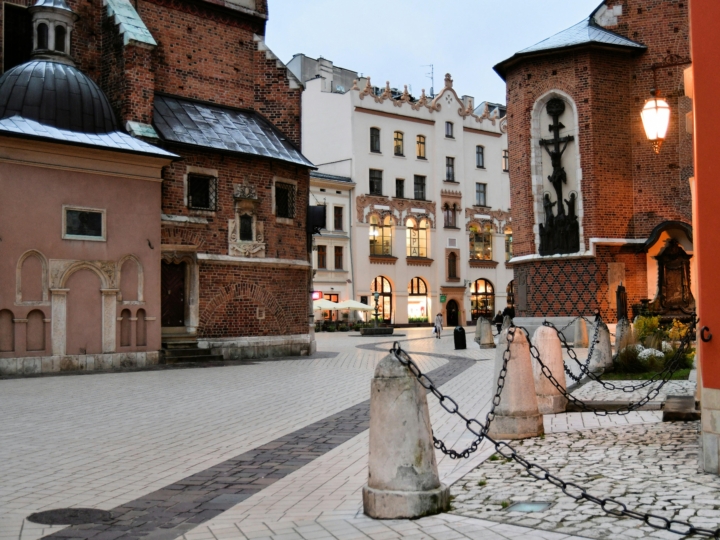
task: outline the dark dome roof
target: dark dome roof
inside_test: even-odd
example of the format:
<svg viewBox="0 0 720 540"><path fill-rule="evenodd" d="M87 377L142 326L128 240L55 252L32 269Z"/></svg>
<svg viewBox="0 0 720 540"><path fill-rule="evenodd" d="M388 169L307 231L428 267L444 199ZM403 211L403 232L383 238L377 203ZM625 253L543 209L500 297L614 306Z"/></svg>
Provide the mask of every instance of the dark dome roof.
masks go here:
<svg viewBox="0 0 720 540"><path fill-rule="evenodd" d="M92 80L75 67L52 61L38 60L25 63L8 70L0 79L0 119L18 116L60 129L78 132L99 134L117 131L115 118L107 97Z"/></svg>

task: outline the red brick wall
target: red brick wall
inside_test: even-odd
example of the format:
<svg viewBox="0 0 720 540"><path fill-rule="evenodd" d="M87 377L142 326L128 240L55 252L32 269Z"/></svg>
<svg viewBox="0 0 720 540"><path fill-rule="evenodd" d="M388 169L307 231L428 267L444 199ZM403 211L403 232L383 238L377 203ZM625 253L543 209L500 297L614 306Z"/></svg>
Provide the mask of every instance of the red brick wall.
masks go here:
<svg viewBox="0 0 720 540"><path fill-rule="evenodd" d="M165 168L163 172L163 213L184 216L198 216L207 219L208 225L199 226L193 225L191 230L203 240L203 252L228 256L228 220L234 218L233 184L241 184L245 181L256 187L259 201L257 208L257 220L264 223L265 240L267 244L266 257L300 260L308 260L306 228L305 227L309 194L309 172L306 168L282 164L268 159L218 154L168 146L168 150L182 154L184 159ZM218 190L217 211L212 213L188 209L184 202L184 177L188 166L193 166L218 170ZM274 176L297 181L296 212L293 225L277 223L272 211L272 190Z"/></svg>
<svg viewBox="0 0 720 540"><path fill-rule="evenodd" d="M608 263L613 262L625 263L625 285L628 295L628 305L638 304L640 300L647 297L646 255L625 247L597 246L597 257L566 260L538 260L514 266L516 288L521 280L520 276L524 274L527 280L527 310L517 310L517 315L524 317L541 317L589 315L599 308L605 322L616 322L616 311L611 307L608 297Z"/></svg>
<svg viewBox="0 0 720 540"><path fill-rule="evenodd" d="M515 256L534 254L534 208L531 179L531 114L535 102L549 90L558 89L570 95L577 105L579 121L578 149L581 155L584 241L587 249L590 238L646 238L654 227L663 221L676 220L691 222L691 198L687 179L692 175L692 137L685 132L685 115L691 105L683 95L682 67L657 70L657 83L673 112L667 138L658 156L654 153L644 134L640 112L653 87L652 64L661 62L669 53L689 57L687 0L608 0L607 5L623 4L623 13L616 26L607 28L649 46L647 52L640 55L589 49L563 52L527 59L512 67L507 74L508 142L510 153L510 178L514 249ZM529 316L585 314L599 306L605 316L614 316L603 303L607 288L607 256L614 248L599 247L597 259L545 260L514 266L516 282L523 271L535 284L528 296ZM636 303L647 295L645 257L622 252L611 255L618 262L625 262L629 303Z"/></svg>
<svg viewBox="0 0 720 540"><path fill-rule="evenodd" d="M304 270L282 269L270 269L266 266L258 265L229 266L221 264L201 263L200 268L201 291L199 300L200 324L198 331L199 337L212 338L232 336L266 336L308 334L308 295L307 286L308 272ZM262 312L263 319L258 319L258 307Z"/></svg>

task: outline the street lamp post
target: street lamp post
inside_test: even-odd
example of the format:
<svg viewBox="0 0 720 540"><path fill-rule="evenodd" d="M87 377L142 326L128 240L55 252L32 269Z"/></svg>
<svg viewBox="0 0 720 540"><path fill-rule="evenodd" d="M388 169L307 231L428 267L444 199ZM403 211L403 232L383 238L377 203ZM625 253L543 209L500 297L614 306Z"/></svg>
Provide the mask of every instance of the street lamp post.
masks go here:
<svg viewBox="0 0 720 540"><path fill-rule="evenodd" d="M379 302L380 293L378 292L374 292L373 294L375 302L375 313L374 328L377 328L378 324L379 312L379 306L378 302Z"/></svg>

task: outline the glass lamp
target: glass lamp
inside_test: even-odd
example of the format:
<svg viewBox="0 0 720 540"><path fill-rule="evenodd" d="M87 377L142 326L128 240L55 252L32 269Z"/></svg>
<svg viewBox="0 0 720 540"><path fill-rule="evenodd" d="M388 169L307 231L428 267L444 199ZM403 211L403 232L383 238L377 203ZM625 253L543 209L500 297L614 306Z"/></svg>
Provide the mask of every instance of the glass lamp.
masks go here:
<svg viewBox="0 0 720 540"><path fill-rule="evenodd" d="M661 145L665 139L670 119L670 108L667 102L653 91L653 97L647 100L641 114L643 125L648 139L651 143L656 154L659 154Z"/></svg>

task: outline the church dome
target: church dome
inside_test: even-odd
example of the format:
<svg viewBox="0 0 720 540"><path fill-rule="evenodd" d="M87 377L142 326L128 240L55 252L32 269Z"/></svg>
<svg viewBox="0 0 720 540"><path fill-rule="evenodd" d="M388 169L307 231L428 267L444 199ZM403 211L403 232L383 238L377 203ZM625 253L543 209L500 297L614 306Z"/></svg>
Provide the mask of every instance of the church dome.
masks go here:
<svg viewBox="0 0 720 540"><path fill-rule="evenodd" d="M60 129L78 132L100 134L117 131L116 121L108 99L99 87L88 77L75 67L62 63L44 60L33 60L8 70L0 78L0 119L18 116Z"/></svg>

